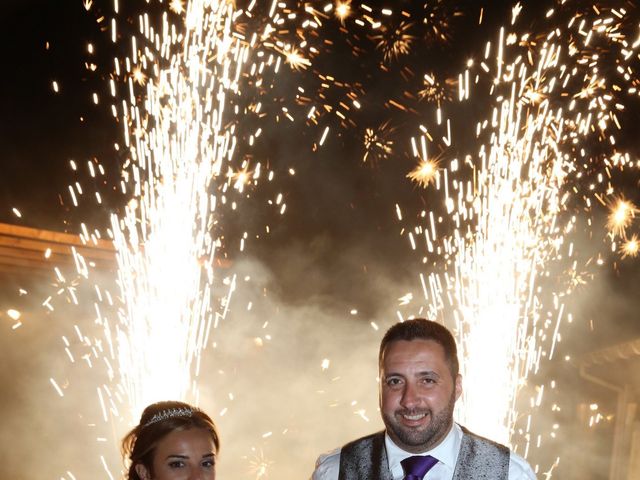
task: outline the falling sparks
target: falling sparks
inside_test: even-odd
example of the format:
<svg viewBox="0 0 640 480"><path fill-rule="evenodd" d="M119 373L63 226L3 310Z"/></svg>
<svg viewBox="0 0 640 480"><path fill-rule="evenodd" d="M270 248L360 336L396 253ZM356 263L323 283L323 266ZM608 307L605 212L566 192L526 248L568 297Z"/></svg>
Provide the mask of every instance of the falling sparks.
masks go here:
<svg viewBox="0 0 640 480"><path fill-rule="evenodd" d="M426 151L413 153L421 162L408 177L419 183L424 174L443 196L442 210L424 213L425 222L414 230L423 234L427 253L433 257L433 271L421 282L431 318L444 309L453 312L462 362L462 375L466 379L461 408L461 419L475 430L503 442L511 441L518 418L517 399L530 374L538 370L543 348L545 357L552 358L561 325L567 316L556 293L542 288L542 278L565 256L566 238L575 228L576 219L559 216L566 208L568 195L563 193L583 175L578 165L613 164L608 158L626 159L625 155L614 150L590 158L586 152L588 143L605 141L615 149L616 142L610 134L614 112L623 108L603 92L611 84L588 68L605 60L588 45L590 37L601 36L617 42L615 24L603 29L597 11L590 30L585 20L569 22L567 29L585 44L573 40L568 51L556 44L561 29L553 27L547 36L539 35L534 41L530 35L500 32L498 44L488 44L482 61L470 61L457 81L460 103L485 92L494 104L486 118L479 119L474 127L478 153L454 160L438 172L440 178L433 182L435 166L426 165ZM611 212L607 226L612 235L625 238L637 210L630 201L617 201ZM421 129L431 140L438 127L446 130L441 143L450 146L456 134L468 141L464 131L453 130L451 119L445 119L438 104L435 127ZM591 197L613 193L601 174L584 198L586 205L592 205ZM621 255L631 257L637 253L638 243L634 236L621 246ZM492 390L487 391L483 378L486 371L492 371ZM537 342L544 338L550 339L549 351ZM544 389L540 389L533 405L540 405ZM412 248L416 249L413 228L408 235ZM578 58L577 67L569 68L564 62L573 62ZM432 77L425 77L428 85L436 85ZM454 228L452 235L441 231L450 227ZM543 323L544 315L554 320ZM625 159L617 165L624 169Z"/></svg>
<svg viewBox="0 0 640 480"><path fill-rule="evenodd" d="M393 148L393 141L388 138L392 132L388 122L385 122L376 128L366 128L364 135L364 154L362 160L363 163L375 163L378 161L386 159L392 154Z"/></svg>
<svg viewBox="0 0 640 480"><path fill-rule="evenodd" d="M247 170L247 167L235 173L230 174L233 181L233 187L240 192L244 191L244 186L250 182L251 178L251 173Z"/></svg>
<svg viewBox="0 0 640 480"><path fill-rule="evenodd" d="M406 176L423 187L427 187L435 178L438 172L438 165L436 161L427 160L422 162L412 171Z"/></svg>
<svg viewBox="0 0 640 480"><path fill-rule="evenodd" d="M286 49L285 49L284 53L287 63L295 70L308 67L310 64L309 60L305 59L297 49L291 47Z"/></svg>
<svg viewBox="0 0 640 480"><path fill-rule="evenodd" d="M258 451L260 452L254 454L252 458L249 461L249 473L256 476L255 477L256 480L265 479L269 477L270 467L275 463L267 458L262 450Z"/></svg>
<svg viewBox="0 0 640 480"><path fill-rule="evenodd" d="M397 118L435 120L436 126L420 127L420 135L446 152L444 157L414 152L415 168L406 177L442 198L442 205L422 213L420 226L405 230L415 251L423 245L433 273L420 277L430 315L449 308L454 314L466 381L463 417L472 428L504 442L510 442L518 416L515 399L546 352L544 341L556 342L564 318L561 302L540 280L565 253L567 236L575 229L575 221L562 215L577 198L608 204L615 194L609 171L633 165L627 154L616 150L612 129L618 128L620 107L615 92L623 91L625 83L614 84L604 71L598 39L621 46L628 54L619 67L632 95L640 89L631 61L638 50L620 35L617 21L605 22L597 11L537 35L506 29L454 80L414 61L428 43L449 41L458 11L443 0L412 5L410 12L339 1L319 11L308 3L299 11L283 2L272 2L268 19L259 19L251 5L242 13L230 2L171 0L167 7L185 22L184 28L149 29L143 19L130 56L115 59L122 85L111 87L112 109L125 138L118 149L126 159L120 191L134 198L121 213L112 217L111 229L118 252L119 303L116 317L100 316L107 361L115 364L110 374L132 418L148 402L167 397L180 398L196 393L201 357L215 327L227 312L236 280L221 281L213 266L226 246L220 232L220 209L238 209L236 199L252 194L261 171L251 156L238 155L251 123L251 143L260 135L251 122L302 123L313 129L313 151L340 139L353 138L362 150L362 163L372 165L403 151L396 132ZM620 201L611 211L608 228L623 259L638 256L638 238L630 232L637 208L629 201ZM465 117L463 127L455 122L454 96L460 104L479 97L490 104L477 123ZM348 58L354 70L332 71L326 59L337 51ZM271 463L261 455L250 464L257 478L267 477ZM276 72L286 63L287 85L297 83L296 88L277 88ZM572 289L586 280L579 266L568 269ZM375 85L396 82L402 85L402 94L379 92ZM267 200L284 214L286 191ZM256 350L264 350L270 336L252 336ZM333 24L340 29L343 43L323 33ZM383 105L389 121L371 115L372 106ZM473 380L485 377L491 370L495 389ZM221 283L228 288L228 296L213 304ZM409 294L396 300L403 307L416 300ZM592 150L595 143L607 150L606 160ZM74 204L82 199L79 187L70 189ZM459 156L470 144L478 147L473 154ZM537 389L534 404L539 405L545 389ZM117 412L113 397L104 412ZM364 408L353 413L368 422ZM330 368L326 357L320 364L322 372ZM239 101L242 86L252 91ZM514 23L522 7L513 8ZM375 67L375 76L360 75ZM556 304L544 311L551 296ZM431 117L424 109L438 107Z"/></svg>
<svg viewBox="0 0 640 480"><path fill-rule="evenodd" d="M623 258L626 257L630 257L634 258L637 257L640 249L640 242L637 236L635 234L623 243L621 249L622 254Z"/></svg>
<svg viewBox="0 0 640 480"><path fill-rule="evenodd" d="M336 5L335 12L337 17L342 21L343 21L349 16L351 12L350 1L346 1L348 2L337 2Z"/></svg>
<svg viewBox="0 0 640 480"><path fill-rule="evenodd" d="M122 301L116 319L100 316L109 364L116 366L110 375L125 395L122 408L111 398L110 412L124 410L133 422L147 404L166 398L186 399L190 395L197 399L197 383L193 380L199 373L201 354L208 344L211 331L226 314L236 281L221 282L214 270L217 249L220 243L216 238L214 210L227 183L223 165L233 159L233 149L236 142L233 109L229 105L239 93L239 79L249 45L235 36L233 31L234 11L231 2L191 1L184 12L180 1L173 1L169 7L175 12L185 14L185 32L177 37L167 27L159 41L152 30L143 28L141 32L159 51L140 51L137 47L139 40L132 40L132 62L128 59L122 76L128 83L129 94L120 111L128 157L124 171L123 191L133 196L122 214L112 214L111 228L118 267L118 284ZM239 191L252 177L246 168L233 175L234 185ZM217 303L212 291L227 284L228 294ZM112 308L101 294L102 301L95 306L98 311ZM145 90L143 95L136 94L132 82ZM98 392L111 388L105 385Z"/></svg>
<svg viewBox="0 0 640 480"><path fill-rule="evenodd" d="M607 227L610 233L614 237L619 236L624 238L626 234L626 230L632 223L638 210L630 201L624 200L618 200L611 210L608 218Z"/></svg>
<svg viewBox="0 0 640 480"><path fill-rule="evenodd" d="M184 7L184 3L183 0L171 0L170 4L170 10L177 14L181 14L185 11Z"/></svg>
<svg viewBox="0 0 640 480"><path fill-rule="evenodd" d="M404 21L399 24L396 28L391 28L383 27L381 34L374 37L377 42L377 47L382 51L385 62L388 62L401 56L406 55L410 52L412 44L416 38L410 34L413 23Z"/></svg>
<svg viewBox="0 0 640 480"><path fill-rule="evenodd" d="M426 73L423 78L423 87L418 93L419 98L437 103L439 105L444 102L452 100L452 88L455 83L452 79L447 79L444 83L438 82L433 74Z"/></svg>
<svg viewBox="0 0 640 480"><path fill-rule="evenodd" d="M56 392L60 397L64 397L64 394L62 390L59 386L57 382L52 378L49 379L51 384L54 388Z"/></svg>
<svg viewBox="0 0 640 480"><path fill-rule="evenodd" d="M133 80L139 85L145 86L147 80L147 76L143 71L141 67L136 67L133 71L132 76Z"/></svg>

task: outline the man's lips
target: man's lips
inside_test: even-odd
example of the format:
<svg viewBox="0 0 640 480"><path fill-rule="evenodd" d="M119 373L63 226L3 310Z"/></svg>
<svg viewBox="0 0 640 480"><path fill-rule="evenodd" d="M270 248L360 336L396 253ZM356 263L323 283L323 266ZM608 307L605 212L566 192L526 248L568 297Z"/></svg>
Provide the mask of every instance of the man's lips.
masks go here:
<svg viewBox="0 0 640 480"><path fill-rule="evenodd" d="M399 413L398 416L403 424L410 426L416 426L422 424L428 415L428 412L407 412L403 413Z"/></svg>

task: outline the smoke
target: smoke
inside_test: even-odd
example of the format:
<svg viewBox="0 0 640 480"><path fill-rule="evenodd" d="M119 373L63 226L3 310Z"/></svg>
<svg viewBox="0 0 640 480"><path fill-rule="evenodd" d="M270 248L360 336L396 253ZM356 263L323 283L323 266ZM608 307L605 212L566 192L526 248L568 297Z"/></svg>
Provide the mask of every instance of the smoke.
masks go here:
<svg viewBox="0 0 640 480"><path fill-rule="evenodd" d="M216 345L201 375L203 406L209 405L221 428L223 444L219 470L221 478L255 478L258 465L264 465L271 479L309 478L318 454L340 446L349 440L381 428L377 402L377 349L382 332L370 326L372 322L384 330L395 320L394 300L403 294L401 286L379 277L374 282L380 290L386 289L387 309L378 308L371 314L353 313L346 300L331 302L327 295L328 284L334 289L346 289L346 273L353 266L339 255L343 271L323 272L315 262L313 253L294 247L288 250L288 264L282 268L290 276L283 282L274 272L256 259L242 261L234 267L240 281L231 313L214 333ZM291 291L282 291L282 284L292 283L293 279L307 296L300 296ZM381 298L373 288L371 304L376 305ZM351 290L354 297L362 293L354 286Z"/></svg>
<svg viewBox="0 0 640 480"><path fill-rule="evenodd" d="M342 245L331 235L320 234L307 241L295 240L280 244L281 236L266 241L227 269L218 269L218 276L236 276L237 285L227 317L211 332L209 349L203 355L198 382L200 386L200 406L212 416L220 428L222 443L217 472L220 478L246 479L265 478L284 480L310 477L317 456L357 437L381 429L377 395L377 351L382 332L402 315L419 314L415 306L420 303L417 274L421 266L403 261L401 239L393 249L381 249L379 241L368 234ZM92 357L92 368L79 354L82 344L73 326L77 324L83 335L100 336L90 300L74 305L62 295L54 297L55 310L49 313L40 303L54 288L46 281L13 304L17 295L5 294L1 311L17 306L23 313L21 327L12 331L6 314L0 320L4 332L0 337L4 361L0 367L3 386L0 403L6 415L0 441L12 451L0 469L2 479L69 478L68 471L78 478L108 478L100 460L101 455L117 479L122 465L118 442L131 426L111 417L105 422L95 389L107 381L104 364ZM610 392L579 377L577 370L581 354L637 335L637 325L628 316L636 307L628 285L619 276L598 274L564 300L573 320L562 322L561 337L553 361L543 360L539 374L532 376L521 392L521 435L516 440L518 452L539 468L539 476L552 469L553 478L606 478L610 459L616 397ZM637 379L631 363L615 365L617 379ZM588 426L592 403L604 417L592 427ZM64 334L77 356L73 365L64 351ZM415 302L400 307L398 299L411 291ZM530 403L539 395L535 385L545 385L540 407ZM64 391L62 399L48 380L52 376ZM78 285L78 296L92 299L91 292ZM528 436L530 447L526 453L523 439ZM589 451L589 462L579 460ZM551 469L559 456L559 465Z"/></svg>
<svg viewBox="0 0 640 480"><path fill-rule="evenodd" d="M221 432L222 446L218 469L219 478L256 479L261 468L266 468L267 478L290 479L310 476L317 456L356 437L382 428L377 405L377 350L382 331L397 320L395 306L413 280L408 271L405 283L381 274L388 266L367 260L368 274L363 273L361 262L372 253L355 247L332 253L334 260L322 265L334 245L327 237L317 239L311 248L300 243L289 245L266 262L246 257L219 275L236 275L237 285L227 317L211 332L209 349L203 355L199 376L200 406L214 418ZM104 421L96 389L108 381L103 360L87 353L92 366L82 359L83 346L73 325L85 336L100 338L101 328L95 324L91 289L78 286L79 306L67 301L64 294L53 299L54 311L49 313L40 304L51 285L43 284L24 298L22 327L0 336L6 361L0 371L5 385L0 402L8 417L0 441L14 452L0 469L2 478L71 478L66 471L78 478L108 478L99 457L103 456L114 478L120 474L119 440L131 426L110 416ZM70 342L75 364L65 355L63 336ZM65 394L61 399L49 381L52 376ZM3 318L3 326L8 332L10 323Z"/></svg>

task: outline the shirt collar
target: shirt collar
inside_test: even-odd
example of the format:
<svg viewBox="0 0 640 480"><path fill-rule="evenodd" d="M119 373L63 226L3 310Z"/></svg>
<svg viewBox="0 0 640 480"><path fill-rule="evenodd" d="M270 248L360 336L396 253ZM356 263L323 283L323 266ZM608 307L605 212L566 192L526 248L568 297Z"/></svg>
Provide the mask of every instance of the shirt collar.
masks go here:
<svg viewBox="0 0 640 480"><path fill-rule="evenodd" d="M456 463L462 436L462 431L458 424L454 423L452 427L441 443L432 449L419 454L422 455L430 455L436 458L448 467L453 471ZM403 450L392 441L388 434L385 431L385 445L389 467L394 477L403 473L401 462L403 459L416 454L407 452Z"/></svg>

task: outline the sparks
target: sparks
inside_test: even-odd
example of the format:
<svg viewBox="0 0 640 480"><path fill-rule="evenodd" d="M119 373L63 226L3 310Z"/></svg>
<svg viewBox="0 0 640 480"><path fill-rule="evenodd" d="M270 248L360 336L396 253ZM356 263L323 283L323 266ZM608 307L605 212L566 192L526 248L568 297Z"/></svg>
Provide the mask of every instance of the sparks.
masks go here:
<svg viewBox="0 0 640 480"><path fill-rule="evenodd" d="M171 1L169 5L170 10L177 14L181 14L185 11L184 6L183 0L171 0Z"/></svg>
<svg viewBox="0 0 640 480"><path fill-rule="evenodd" d="M630 201L621 199L617 201L614 207L612 207L608 218L607 227L610 233L610 235L614 237L619 236L624 238L627 229L632 223L638 210Z"/></svg>
<svg viewBox="0 0 640 480"><path fill-rule="evenodd" d="M421 162L416 168L407 175L407 177L419 184L421 186L426 188L435 178L438 173L438 166L437 162L431 160L427 160Z"/></svg>
<svg viewBox="0 0 640 480"><path fill-rule="evenodd" d="M343 21L350 15L351 11L350 1L346 1L348 2L337 2L336 4L335 13L338 18L342 21Z"/></svg>
<svg viewBox="0 0 640 480"><path fill-rule="evenodd" d="M309 60L303 57L297 49L292 47L285 49L284 53L287 63L295 70L307 68L310 64Z"/></svg>
<svg viewBox="0 0 640 480"><path fill-rule="evenodd" d="M365 163L375 164L377 161L386 159L392 154L393 141L388 138L394 130L389 127L389 122L385 122L376 128L365 128L363 143L364 143L364 153L362 162Z"/></svg>
<svg viewBox="0 0 640 480"><path fill-rule="evenodd" d="M139 66L133 70L132 75L133 80L139 85L145 86L143 85L145 85L147 81L147 77L142 70L143 69Z"/></svg>
<svg viewBox="0 0 640 480"><path fill-rule="evenodd" d="M408 54L415 39L415 37L409 33L413 27L413 23L404 21L399 24L396 28L382 27L381 34L374 37L377 42L377 48L382 51L385 63L402 56Z"/></svg>
<svg viewBox="0 0 640 480"><path fill-rule="evenodd" d="M637 257L640 250L640 242L637 236L638 235L634 235L622 244L621 248L622 258L629 257L633 258Z"/></svg>
<svg viewBox="0 0 640 480"><path fill-rule="evenodd" d="M226 188L228 180L221 172L238 170L234 178L237 190L252 178L245 165L240 170L231 166L235 144L233 110L225 107L233 96L239 95L238 81L249 45L233 35L234 8L231 1L190 1L185 13L185 35L172 35L169 28L159 40L152 28L148 30L150 45L158 45L158 52L141 52L132 41L133 53L126 61L134 63L121 78L128 84L132 106L121 111L125 146L134 162L126 162L123 172L123 190L132 197L122 212L111 215L111 232L116 253L121 304L115 319L101 316L98 320L103 329L107 365L115 365L109 374L121 396L122 407L112 403L108 411L125 413L128 420L134 422L147 404L166 398L187 399L189 395L198 398L197 378L202 353L207 345L211 329L226 315L235 280L226 281L227 296L218 300L211 292L218 284L225 284L213 270L219 242L212 227L217 191ZM178 14L182 3L174 0L170 8ZM96 303L97 312L112 307ZM149 80L142 71L154 72ZM98 391L107 391L113 386L102 386Z"/></svg>

